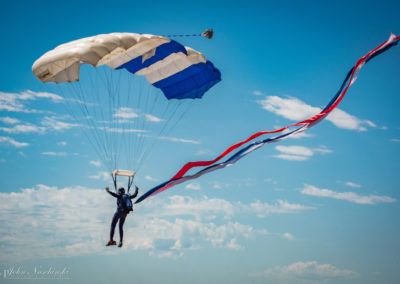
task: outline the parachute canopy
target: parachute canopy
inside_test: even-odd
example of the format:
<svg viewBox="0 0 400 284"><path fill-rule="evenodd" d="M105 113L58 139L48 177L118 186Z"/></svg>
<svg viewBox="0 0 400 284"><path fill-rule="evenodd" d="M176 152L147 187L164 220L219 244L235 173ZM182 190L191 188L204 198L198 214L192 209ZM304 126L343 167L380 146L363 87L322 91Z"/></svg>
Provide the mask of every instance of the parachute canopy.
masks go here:
<svg viewBox="0 0 400 284"><path fill-rule="evenodd" d="M221 80L221 74L202 54L189 47L185 47L180 44L165 37L147 34L123 33L110 33L84 38L61 45L41 56L33 65L32 70L36 77L43 82L54 82L58 83L78 81L81 64L89 64L96 67L106 65L113 69L125 69L133 74L145 76L149 83L162 90L165 96L170 99L201 98L206 91Z"/></svg>
<svg viewBox="0 0 400 284"><path fill-rule="evenodd" d="M64 104L68 112L77 122L99 157L110 172L122 168L138 171L143 162L157 143L157 141L180 141L168 135L193 105L213 86L221 80L221 74L203 54L166 37L156 35L129 33L110 33L79 39L60 45L42 55L32 66L33 74L46 85L47 91L59 93L64 99ZM207 32L208 38L212 37L212 30Z"/></svg>

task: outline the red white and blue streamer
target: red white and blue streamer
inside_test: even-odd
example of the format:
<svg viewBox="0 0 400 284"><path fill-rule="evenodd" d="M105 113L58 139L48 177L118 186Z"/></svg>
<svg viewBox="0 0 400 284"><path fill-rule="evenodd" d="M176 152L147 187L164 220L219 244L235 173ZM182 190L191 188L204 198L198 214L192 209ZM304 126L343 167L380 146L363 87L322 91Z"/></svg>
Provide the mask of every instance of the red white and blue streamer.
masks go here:
<svg viewBox="0 0 400 284"><path fill-rule="evenodd" d="M368 61L392 47L398 44L400 37L391 34L388 40L369 52L364 56L358 60L354 67L351 68L337 93L322 111L314 116L305 120L301 121L273 131L261 131L254 134L242 141L228 148L224 152L214 159L209 161L202 161L190 162L186 164L169 180L151 189L141 196L135 203L139 203L149 197L157 194L171 187L196 178L213 171L232 165L245 156L267 144L277 142L304 131L322 121L330 112L336 108L343 98L350 86L356 81L359 71ZM266 134L282 133L292 127L297 127L297 128L281 135L254 142L250 144L238 151L225 161L215 164L217 162L233 151L256 138ZM184 176L189 170L196 167L207 167L194 174Z"/></svg>

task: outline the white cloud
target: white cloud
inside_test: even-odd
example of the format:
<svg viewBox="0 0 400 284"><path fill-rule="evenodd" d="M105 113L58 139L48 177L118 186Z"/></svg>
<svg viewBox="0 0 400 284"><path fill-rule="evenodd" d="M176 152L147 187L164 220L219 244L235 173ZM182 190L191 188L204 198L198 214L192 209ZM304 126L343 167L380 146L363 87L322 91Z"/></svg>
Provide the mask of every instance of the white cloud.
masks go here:
<svg viewBox="0 0 400 284"><path fill-rule="evenodd" d="M19 142L10 137L2 136L0 136L0 144L8 144L12 146L17 147L17 148L29 146L29 143L23 142Z"/></svg>
<svg viewBox="0 0 400 284"><path fill-rule="evenodd" d="M362 195L352 192L337 192L327 189L320 189L314 186L305 184L303 189L301 191L302 194L336 199L349 201L350 202L361 204L366 204L387 203L391 203L396 202L396 199L388 196L368 195Z"/></svg>
<svg viewBox="0 0 400 284"><path fill-rule="evenodd" d="M3 262L9 259L17 260L79 255L95 252L102 240L99 234L102 230L102 225L107 208L106 197L97 190L93 190L81 187L67 188L60 189L39 184L36 188L24 189L20 192L0 193L0 240L2 244L7 244L8 248L2 247L0 257ZM9 222L9 220L18 220L18 222Z"/></svg>
<svg viewBox="0 0 400 284"><path fill-rule="evenodd" d="M303 262L300 261L286 266L275 266L274 268L270 268L260 272L256 272L250 273L250 276L257 277L273 278L284 279L295 279L299 280L314 279L318 282L318 280L326 280L326 278L332 278L355 277L358 275L357 273L347 269L340 269L330 264L319 264L317 261Z"/></svg>
<svg viewBox="0 0 400 284"><path fill-rule="evenodd" d="M314 155L314 153L318 153L322 154L331 153L332 151L325 146L321 146L318 148L311 149L303 146L287 146L279 145L274 148L280 152L281 152L281 154L275 155L272 157L288 160L299 161L303 161L308 159Z"/></svg>
<svg viewBox="0 0 400 284"><path fill-rule="evenodd" d="M0 131L3 131L9 133L43 133L49 130L61 131L65 129L69 129L75 127L80 126L79 124L62 121L59 120L60 118L55 116L49 117L50 116L46 116L42 119L41 124L43 126L38 126L30 123L20 124L15 125L12 127L0 127ZM65 118L66 117L61 117L61 118Z"/></svg>
<svg viewBox="0 0 400 284"><path fill-rule="evenodd" d="M271 183L275 185L279 183L277 181L272 179L273 178L265 178L264 181L267 182Z"/></svg>
<svg viewBox="0 0 400 284"><path fill-rule="evenodd" d="M125 119L127 119L136 118L140 116L131 108L127 107L121 107L117 109L117 111L112 115L115 117L119 117Z"/></svg>
<svg viewBox="0 0 400 284"><path fill-rule="evenodd" d="M25 153L22 151L18 151L18 154L23 157L26 157Z"/></svg>
<svg viewBox="0 0 400 284"><path fill-rule="evenodd" d="M213 155L215 154L211 151L206 149L202 149L202 150L197 151L194 155L198 156L209 155Z"/></svg>
<svg viewBox="0 0 400 284"><path fill-rule="evenodd" d="M396 142L400 142L400 139L392 138L394 139L392 139L389 141Z"/></svg>
<svg viewBox="0 0 400 284"><path fill-rule="evenodd" d="M157 179L152 177L148 175L147 174L144 178L146 179L144 180L151 181L157 181Z"/></svg>
<svg viewBox="0 0 400 284"><path fill-rule="evenodd" d="M285 146L279 145L275 147L275 149L283 153L291 155L310 156L314 155L313 154L313 151L310 149L306 147L302 146Z"/></svg>
<svg viewBox="0 0 400 284"><path fill-rule="evenodd" d="M264 94L262 92L258 90L255 90L252 92L253 95L260 96Z"/></svg>
<svg viewBox="0 0 400 284"><path fill-rule="evenodd" d="M204 216L211 215L222 215L224 219L229 219L237 212L242 209L230 202L223 199L214 198L210 198L204 197L200 199L196 199L185 196L175 195L168 198L169 202L165 205L162 206L164 210L158 210L158 214L165 216L180 216L189 215L195 217L196 220L200 220L204 218ZM161 202L157 200L153 202L155 203Z"/></svg>
<svg viewBox="0 0 400 284"><path fill-rule="evenodd" d="M94 179L106 181L111 181L111 174L109 172L101 171L102 172L98 172L97 175L93 175L89 176L89 178Z"/></svg>
<svg viewBox="0 0 400 284"><path fill-rule="evenodd" d="M0 117L0 121L1 121L7 124L15 124L20 123L20 120L16 119L17 118L5 117Z"/></svg>
<svg viewBox="0 0 400 284"><path fill-rule="evenodd" d="M51 117L47 116L42 119L42 125L52 130L61 131L65 129L69 129L71 128L80 126L79 124L75 123L71 123L59 120L60 118L58 117L53 116ZM60 119L64 118L65 117L60 117L62 118Z"/></svg>
<svg viewBox="0 0 400 284"><path fill-rule="evenodd" d="M145 133L148 131L144 130L134 129L116 128L107 127L103 127L99 129L106 130L107 132L122 133Z"/></svg>
<svg viewBox="0 0 400 284"><path fill-rule="evenodd" d="M61 141L57 143L57 145L62 146L66 146L67 144L67 142L65 141Z"/></svg>
<svg viewBox="0 0 400 284"><path fill-rule="evenodd" d="M0 127L0 130L8 133L12 133L16 134L21 133L44 133L46 129L45 127L42 127L31 124L21 124L11 127Z"/></svg>
<svg viewBox="0 0 400 284"><path fill-rule="evenodd" d="M243 250L244 248L244 247L236 243L237 239L236 238L232 238L226 245L226 248L237 250Z"/></svg>
<svg viewBox="0 0 400 284"><path fill-rule="evenodd" d="M187 184L185 187L186 189L199 190L201 189L201 187L199 183L192 182L192 183Z"/></svg>
<svg viewBox="0 0 400 284"><path fill-rule="evenodd" d="M261 201L257 200L257 201L252 203L248 206L246 208L250 211L256 214L260 218L264 218L271 214L284 214L297 213L306 210L315 209L312 207L310 207L299 204L296 204L290 203L286 201L281 200L277 200L274 204L270 204L266 202L262 203Z"/></svg>
<svg viewBox="0 0 400 284"><path fill-rule="evenodd" d="M225 183L217 181L214 181L211 183L213 188L215 189L230 188L231 184L227 183Z"/></svg>
<svg viewBox="0 0 400 284"><path fill-rule="evenodd" d="M115 199L107 194L104 190L92 189L78 186L74 187L59 188L45 185L38 185L33 188L24 189L20 192L0 193L0 241L3 245L0 249L0 261L20 261L26 259L33 259L76 256L90 254L111 253L104 245L108 238L110 221L115 210ZM166 199L154 198L138 205L132 217L128 216L125 226L125 239L124 246L125 250L147 250L149 254L160 258L165 257L174 258L182 256L185 250L195 250L207 245L215 247L236 250L240 250L244 248L242 240L270 234L264 229L257 229L249 225L227 220L242 208L222 199L204 197L199 199L181 196L172 196ZM20 220L17 222L9 222L9 220ZM221 218L216 222L212 222L216 218Z"/></svg>
<svg viewBox="0 0 400 284"><path fill-rule="evenodd" d="M345 183L345 185L351 187L355 188L359 188L362 186L360 184L354 183L349 181Z"/></svg>
<svg viewBox="0 0 400 284"><path fill-rule="evenodd" d="M215 182L214 181L213 188L217 189L221 189L223 187L219 184L221 183Z"/></svg>
<svg viewBox="0 0 400 284"><path fill-rule="evenodd" d="M45 92L36 92L28 90L20 93L10 93L0 92L0 110L15 112L24 112L28 113L37 112L43 112L34 109L30 109L25 103L28 101L33 101L37 99L49 99L56 103L60 102L64 99L59 95Z"/></svg>
<svg viewBox="0 0 400 284"><path fill-rule="evenodd" d="M51 156L65 156L68 154L65 152L43 152L40 154L44 155Z"/></svg>
<svg viewBox="0 0 400 284"><path fill-rule="evenodd" d="M292 234L288 233L285 233L281 235L286 239L291 240L295 239L294 238L294 236Z"/></svg>
<svg viewBox="0 0 400 284"><path fill-rule="evenodd" d="M267 96L265 99L256 101L261 105L263 109L276 114L285 118L296 121L300 121L306 119L315 115L319 113L322 109L318 107L314 107L309 105L298 99L293 97L283 98L276 96ZM366 131L366 126L373 127L377 127L374 123L368 120L362 120L354 116L347 113L340 109L336 108L327 116L326 120L330 121L336 126L340 128L351 130Z"/></svg>
<svg viewBox="0 0 400 284"><path fill-rule="evenodd" d="M361 120L358 118L343 111L343 110L336 108L328 115L326 119L332 122L336 127L351 130L366 131L367 129L364 125L372 127L377 127L371 121L365 120Z"/></svg>
<svg viewBox="0 0 400 284"><path fill-rule="evenodd" d="M51 100L54 102L58 103L64 100L63 99L61 96L60 96L56 94L47 92L36 92L29 90L28 90L21 93L20 99L25 100L35 100L38 98L46 98Z"/></svg>
<svg viewBox="0 0 400 284"><path fill-rule="evenodd" d="M330 149L329 149L325 146L321 146L317 148L314 148L313 151L315 152L319 152L317 153L324 154L330 153L334 152Z"/></svg>
<svg viewBox="0 0 400 284"><path fill-rule="evenodd" d="M280 154L278 155L274 155L273 157L286 160L297 161L304 161L308 159L308 157L304 156L291 155L285 154Z"/></svg>
<svg viewBox="0 0 400 284"><path fill-rule="evenodd" d="M99 161L90 161L89 164L95 166L96 167L100 167L101 166L101 162Z"/></svg>
<svg viewBox="0 0 400 284"><path fill-rule="evenodd" d="M277 96L267 96L265 99L257 101L262 107L264 109L291 120L300 121L298 120L303 120L316 114L320 112L320 108L310 106L306 104L299 99L290 97L285 99Z"/></svg>
<svg viewBox="0 0 400 284"><path fill-rule="evenodd" d="M190 143L193 144L200 144L200 141L186 139L171 137L164 137L162 136L157 138L163 140L168 140L174 142Z"/></svg>
<svg viewBox="0 0 400 284"><path fill-rule="evenodd" d="M146 120L151 122L155 122L157 123L163 121L163 119L157 117L149 114L144 114Z"/></svg>

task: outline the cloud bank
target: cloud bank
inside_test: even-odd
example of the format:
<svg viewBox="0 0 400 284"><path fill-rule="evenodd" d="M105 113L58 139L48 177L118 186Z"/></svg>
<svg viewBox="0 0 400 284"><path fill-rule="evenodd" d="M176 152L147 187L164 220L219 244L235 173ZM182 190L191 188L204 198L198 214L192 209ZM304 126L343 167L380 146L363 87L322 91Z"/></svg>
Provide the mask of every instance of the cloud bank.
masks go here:
<svg viewBox="0 0 400 284"><path fill-rule="evenodd" d="M38 184L37 187L24 189L19 192L0 193L0 242L4 245L0 247L0 261L20 261L25 259L65 257L88 254L111 253L104 245L108 238L110 221L115 210L115 199L107 194L103 189L94 189L78 186L60 188ZM137 206L137 211L128 216L125 226L126 235L124 250L144 250L154 257L167 257L174 258L182 256L186 250L194 250L206 246L224 249L240 250L244 249L244 240L265 236L271 234L264 228L257 228L231 220L237 214L255 214L265 217L260 210L268 210L267 214L283 214L297 212L308 209L306 206L290 203L286 201L278 201L274 204L268 204L257 201L251 204L233 203L223 199L202 197L198 198L176 195L163 199L155 198ZM290 233L280 234L287 239L293 238Z"/></svg>

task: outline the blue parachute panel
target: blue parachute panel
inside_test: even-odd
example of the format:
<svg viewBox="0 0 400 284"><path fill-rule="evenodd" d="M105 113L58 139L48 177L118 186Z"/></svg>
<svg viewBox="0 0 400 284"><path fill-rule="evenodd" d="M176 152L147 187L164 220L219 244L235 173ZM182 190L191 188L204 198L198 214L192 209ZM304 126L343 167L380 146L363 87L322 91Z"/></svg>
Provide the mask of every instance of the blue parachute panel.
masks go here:
<svg viewBox="0 0 400 284"><path fill-rule="evenodd" d="M156 49L154 56L151 57L143 62L142 55L132 60L121 65L116 69L120 69L124 68L133 74L142 69L148 67L153 64L165 58L173 53L181 52L187 54L186 49L180 44L175 41L170 42L166 43L159 46Z"/></svg>
<svg viewBox="0 0 400 284"><path fill-rule="evenodd" d="M219 70L215 68L211 62L207 61L206 63L199 63L191 66L169 77L159 81L153 84L155 87L160 88L168 99L190 99L201 98L205 92L221 80L221 74Z"/></svg>

